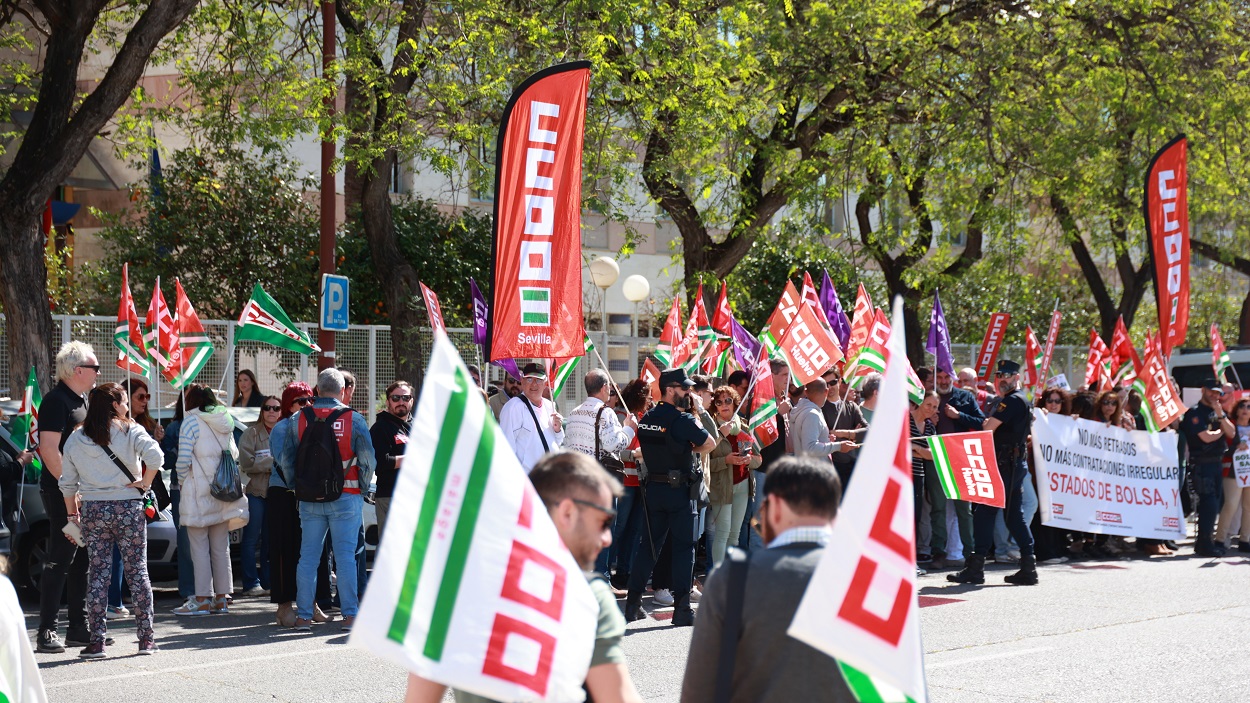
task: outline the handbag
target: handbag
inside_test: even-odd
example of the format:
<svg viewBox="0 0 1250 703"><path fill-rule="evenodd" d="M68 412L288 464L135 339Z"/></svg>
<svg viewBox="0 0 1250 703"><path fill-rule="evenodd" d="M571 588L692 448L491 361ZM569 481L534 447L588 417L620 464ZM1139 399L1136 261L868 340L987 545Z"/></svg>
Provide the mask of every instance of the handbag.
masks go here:
<svg viewBox="0 0 1250 703"><path fill-rule="evenodd" d="M595 457L600 464L621 483L624 484L625 470L623 462L618 456L609 452L603 452L601 449L601 438L599 428L599 424L603 413L608 407L605 405L600 407L596 414L594 427L595 439Z"/></svg>
<svg viewBox="0 0 1250 703"><path fill-rule="evenodd" d="M234 502L243 497L243 490L240 471L237 463L232 454L224 448L214 434L214 439L218 444L221 451L221 456L210 487L210 496L224 502Z"/></svg>
<svg viewBox="0 0 1250 703"><path fill-rule="evenodd" d="M155 491L151 489L146 490L135 488L140 491L144 516L148 523L154 522L159 519L159 514L162 509L159 505ZM133 484L138 481L130 470L116 455L109 446L102 446L104 450L113 462ZM160 478L159 471L154 479L153 486Z"/></svg>

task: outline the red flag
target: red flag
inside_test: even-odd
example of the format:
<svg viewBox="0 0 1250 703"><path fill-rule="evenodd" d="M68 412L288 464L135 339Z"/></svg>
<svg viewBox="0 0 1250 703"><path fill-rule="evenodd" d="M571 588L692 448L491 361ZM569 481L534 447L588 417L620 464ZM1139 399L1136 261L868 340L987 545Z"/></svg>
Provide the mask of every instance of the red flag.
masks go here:
<svg viewBox="0 0 1250 703"><path fill-rule="evenodd" d="M1038 359L1041 349L1036 337L1030 325L1026 327L1023 384L1025 388L1034 388L1040 385L1043 381L1039 370Z"/></svg>
<svg viewBox="0 0 1250 703"><path fill-rule="evenodd" d="M817 290L809 273L805 271L803 278L803 286L801 294L801 298L804 303L812 306L815 310L820 311L822 310Z"/></svg>
<svg viewBox="0 0 1250 703"><path fill-rule="evenodd" d="M1175 138L1156 153L1148 166L1145 179L1144 206L1148 244L1150 248L1160 325L1159 339L1163 356L1168 357L1174 347L1183 344L1187 335L1190 287L1189 279L1190 255L1187 190L1187 140L1183 135Z"/></svg>
<svg viewBox="0 0 1250 703"><path fill-rule="evenodd" d="M1167 371L1167 367L1157 340L1148 334L1144 354L1141 378L1144 382L1146 390L1144 400L1152 415L1156 426L1160 429L1165 428L1185 413L1186 409Z"/></svg>
<svg viewBox="0 0 1250 703"><path fill-rule="evenodd" d="M768 321L768 328L765 333L764 338L766 347L770 346L775 347L797 314L800 306L801 299L798 291L791 280L787 280L783 291L775 308Z"/></svg>
<svg viewBox="0 0 1250 703"><path fill-rule="evenodd" d="M1085 377L1085 385L1091 390L1102 390L1105 382L1109 388L1109 372L1104 374L1105 365L1109 365L1109 349L1096 330L1091 329Z"/></svg>
<svg viewBox="0 0 1250 703"><path fill-rule="evenodd" d="M116 363L118 367L141 376L147 376L149 372L148 356L143 337L143 332L139 322L128 280L128 263L123 265L120 301L114 338L114 344L119 350L118 358Z"/></svg>
<svg viewBox="0 0 1250 703"><path fill-rule="evenodd" d="M1048 378L1050 368L1054 350L1056 346L1060 327L1061 312L1057 309L1053 312L1049 330L1047 336L1045 349L1042 360L1042 366L1040 375L1041 383L1045 383Z"/></svg>
<svg viewBox="0 0 1250 703"><path fill-rule="evenodd" d="M175 278L175 313L174 327L178 346L171 354L169 367L162 372L165 377L175 389L181 389L193 382L213 352L213 345L182 287L179 280Z"/></svg>
<svg viewBox="0 0 1250 703"><path fill-rule="evenodd" d="M821 376L827 370L843 358L836 342L820 321L821 316L813 306L803 305L798 313L778 343L779 348L789 364L790 370L799 383L804 385Z"/></svg>
<svg viewBox="0 0 1250 703"><path fill-rule="evenodd" d="M647 358L639 377L649 385L651 398L658 402L662 396L658 383L660 375L660 370L649 357Z"/></svg>
<svg viewBox="0 0 1250 703"><path fill-rule="evenodd" d="M528 78L513 94L503 113L498 140L492 281L493 301L488 342L489 359L536 358L569 358L584 354L581 222L582 151L590 62L576 62L550 67Z"/></svg>
<svg viewBox="0 0 1250 703"><path fill-rule="evenodd" d="M160 278L158 277L151 302L146 314L145 325L147 329L145 344L149 356L162 372L170 367L172 354L179 344L173 318L162 294L160 284Z"/></svg>
<svg viewBox="0 0 1250 703"><path fill-rule="evenodd" d="M845 353L847 359L853 361L864 346L866 342L875 317L874 308L863 284L859 283L853 315L850 337Z"/></svg>
<svg viewBox="0 0 1250 703"><path fill-rule="evenodd" d="M441 306L437 295L423 283L419 283L420 289L427 308L427 312L431 326L435 330L440 330L446 333L446 329L441 311Z"/></svg>
<svg viewBox="0 0 1250 703"><path fill-rule="evenodd" d="M719 364L721 356L727 352L731 346L730 337L732 333L732 323L733 315L727 301L727 284L723 282L711 322L711 326L716 336L716 341L706 359L703 367L704 373L715 374L720 372ZM728 363L734 362L731 354Z"/></svg>
<svg viewBox="0 0 1250 703"><path fill-rule="evenodd" d="M776 418L778 412L767 348L761 345L753 373L753 388L750 418L750 424L757 447L762 448L770 445L780 438Z"/></svg>
<svg viewBox="0 0 1250 703"><path fill-rule="evenodd" d="M1004 484L997 466L992 431L978 431L926 437L926 442L932 454L935 467L943 491L949 499L963 500L999 508L1005 507L1006 500Z"/></svg>
<svg viewBox="0 0 1250 703"><path fill-rule="evenodd" d="M992 314L991 318L977 357L977 374L982 381L990 382L995 369L995 362L1000 351L1011 316L1009 313L997 312Z"/></svg>
<svg viewBox="0 0 1250 703"><path fill-rule="evenodd" d="M655 354L660 363L666 368L671 367L674 349L680 344L682 337L680 315L680 308L678 299L674 297L669 314L661 333Z"/></svg>

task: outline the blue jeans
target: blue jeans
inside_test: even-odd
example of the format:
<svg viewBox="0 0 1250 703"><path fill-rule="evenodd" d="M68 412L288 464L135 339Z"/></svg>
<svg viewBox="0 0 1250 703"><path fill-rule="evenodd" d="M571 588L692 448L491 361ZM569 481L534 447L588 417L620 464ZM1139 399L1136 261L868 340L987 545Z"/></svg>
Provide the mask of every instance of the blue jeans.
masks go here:
<svg viewBox="0 0 1250 703"><path fill-rule="evenodd" d="M637 485L624 488L623 494L617 501L618 512L614 528L612 549L615 555L616 572L622 576L630 572L634 550L639 539L644 512Z"/></svg>
<svg viewBox="0 0 1250 703"><path fill-rule="evenodd" d="M183 598L188 598L195 595L194 567L191 556L189 539L186 527L181 526L179 513L180 495L180 490L175 488L170 491L173 521L177 529L176 550L179 595Z"/></svg>
<svg viewBox="0 0 1250 703"><path fill-rule="evenodd" d="M124 586L122 562L120 550L116 544L114 544L112 556L112 568L107 599L107 606L111 608L120 608L123 604L123 584Z"/></svg>
<svg viewBox="0 0 1250 703"><path fill-rule="evenodd" d="M315 596L317 569L328 533L335 553L340 556L335 563L341 612L344 618L356 616L359 607L357 570L355 557L358 537L361 528L363 499L360 495L343 493L338 500L324 503L299 502L299 509L302 533L301 550L296 573L297 591L297 616L304 620L312 620Z"/></svg>
<svg viewBox="0 0 1250 703"><path fill-rule="evenodd" d="M1213 544L1213 533L1215 522L1223 504L1222 469L1220 459L1216 457L1214 461L1206 459L1191 462L1190 468L1192 484L1197 495L1197 534L1195 538L1195 548L1210 548Z"/></svg>
<svg viewBox="0 0 1250 703"><path fill-rule="evenodd" d="M611 566L616 556L618 549L614 538L608 548L600 550L595 562L594 571L602 575L606 578L610 580L611 574ZM613 518L613 525L611 531L615 535L617 518ZM613 498L613 507L619 511L617 503L617 499Z"/></svg>
<svg viewBox="0 0 1250 703"><path fill-rule="evenodd" d="M763 499L766 475L763 471L752 470L756 483L756 489L755 496L750 501L740 529L738 547L749 552L764 547L762 539L758 533L750 527L751 521L757 514L759 504Z"/></svg>
<svg viewBox="0 0 1250 703"><path fill-rule="evenodd" d="M270 586L269 537L268 525L265 518L266 499L248 493L247 498L250 516L248 524L244 527L240 542L240 557L242 572L243 589L247 590L258 586L267 590ZM259 546L259 571L257 554Z"/></svg>

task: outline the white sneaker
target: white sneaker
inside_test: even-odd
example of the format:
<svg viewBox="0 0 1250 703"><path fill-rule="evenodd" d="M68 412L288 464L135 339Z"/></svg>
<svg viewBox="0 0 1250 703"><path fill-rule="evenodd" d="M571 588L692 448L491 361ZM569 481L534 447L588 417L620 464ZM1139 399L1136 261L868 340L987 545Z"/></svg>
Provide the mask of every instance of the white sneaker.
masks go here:
<svg viewBox="0 0 1250 703"><path fill-rule="evenodd" d="M105 616L106 620L113 620L131 617L131 613L124 605L115 608L110 606L106 610Z"/></svg>
<svg viewBox="0 0 1250 703"><path fill-rule="evenodd" d="M246 597L260 597L269 595L270 591L258 585L248 589L241 594Z"/></svg>
<svg viewBox="0 0 1250 703"><path fill-rule="evenodd" d="M653 602L657 605L665 607L674 605L675 600L669 589L657 589L653 595Z"/></svg>
<svg viewBox="0 0 1250 703"><path fill-rule="evenodd" d="M690 595L689 599L691 603L699 603L701 596L701 591L696 588L691 588Z"/></svg>
<svg viewBox="0 0 1250 703"><path fill-rule="evenodd" d="M212 599L205 601L200 601L193 596L188 598L185 603L172 611L174 615L183 616L189 616L210 615L215 613Z"/></svg>

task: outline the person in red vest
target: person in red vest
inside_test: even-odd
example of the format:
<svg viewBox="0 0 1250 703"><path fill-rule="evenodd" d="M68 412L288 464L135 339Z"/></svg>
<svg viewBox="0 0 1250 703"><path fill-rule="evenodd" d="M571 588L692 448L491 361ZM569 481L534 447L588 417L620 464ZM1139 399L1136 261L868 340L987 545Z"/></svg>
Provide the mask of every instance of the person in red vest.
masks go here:
<svg viewBox="0 0 1250 703"><path fill-rule="evenodd" d="M366 419L345 405L345 378L339 370L331 368L320 372L317 383L318 396L311 407L302 409L296 422L287 424L294 436L283 442L279 465L293 468L296 495L298 499L302 534L300 557L296 571L297 593L297 615L295 630L311 631L316 587L316 574L327 532L334 552L343 630L350 630L359 607L358 582L355 576L357 537L362 523L363 491L370 483L375 467L375 455ZM306 459L303 465L299 462L301 439L310 431L310 422L330 421L344 472L341 493L336 496L309 492L306 479L312 468Z"/></svg>

